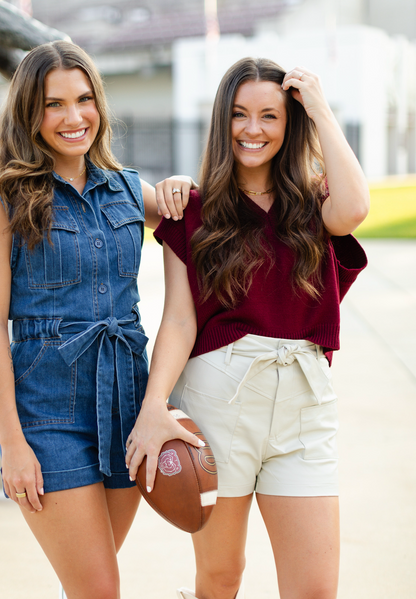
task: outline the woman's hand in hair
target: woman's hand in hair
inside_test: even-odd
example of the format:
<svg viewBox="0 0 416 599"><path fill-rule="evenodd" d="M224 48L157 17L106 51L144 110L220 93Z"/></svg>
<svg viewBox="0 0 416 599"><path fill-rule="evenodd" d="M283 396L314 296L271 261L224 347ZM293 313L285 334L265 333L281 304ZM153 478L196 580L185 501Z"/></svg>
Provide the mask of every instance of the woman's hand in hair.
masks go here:
<svg viewBox="0 0 416 599"><path fill-rule="evenodd" d="M282 89L291 93L294 99L300 102L305 109L309 117L315 121L318 115L332 113L324 94L319 77L310 71L302 67L297 67L286 73L282 85Z"/></svg>
<svg viewBox="0 0 416 599"><path fill-rule="evenodd" d="M190 176L178 176L169 177L156 185L156 199L158 207L158 214L166 218L172 218L179 221L183 216L183 211L187 206L189 199L189 193L191 189L198 189L198 186Z"/></svg>
<svg viewBox="0 0 416 599"><path fill-rule="evenodd" d="M322 207L322 217L326 229L331 235L343 236L353 232L366 217L369 209L369 193L367 181L357 159L347 141L323 93L319 78L314 74L304 68L298 67L286 73L282 86L283 90L290 90L294 98L303 105L309 117L314 121L316 128L324 160L329 194Z"/></svg>

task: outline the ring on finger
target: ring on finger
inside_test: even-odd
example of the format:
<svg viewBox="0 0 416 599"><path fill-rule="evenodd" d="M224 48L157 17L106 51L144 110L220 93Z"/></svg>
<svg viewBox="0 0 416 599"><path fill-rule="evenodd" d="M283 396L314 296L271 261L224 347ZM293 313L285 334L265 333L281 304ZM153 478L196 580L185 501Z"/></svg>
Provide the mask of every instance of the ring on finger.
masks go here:
<svg viewBox="0 0 416 599"><path fill-rule="evenodd" d="M172 195L173 195L177 193L181 193L181 190L178 188L173 188L172 191Z"/></svg>
<svg viewBox="0 0 416 599"><path fill-rule="evenodd" d="M302 76L303 78L304 73L301 72L299 75L299 80L302 81Z"/></svg>
<svg viewBox="0 0 416 599"><path fill-rule="evenodd" d="M25 491L21 493L17 493L16 491L16 496L18 499L23 498L25 498L27 495L26 491Z"/></svg>

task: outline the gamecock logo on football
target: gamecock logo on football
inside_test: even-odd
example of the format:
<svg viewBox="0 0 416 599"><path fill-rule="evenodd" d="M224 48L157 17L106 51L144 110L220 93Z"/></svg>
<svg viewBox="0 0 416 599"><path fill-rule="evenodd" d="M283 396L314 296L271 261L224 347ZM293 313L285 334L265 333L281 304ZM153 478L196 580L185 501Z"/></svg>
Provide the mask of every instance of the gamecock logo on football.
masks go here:
<svg viewBox="0 0 416 599"><path fill-rule="evenodd" d="M182 468L178 455L174 449L170 449L165 451L161 453L158 459L158 467L160 471L163 475L172 476L177 474L181 472Z"/></svg>

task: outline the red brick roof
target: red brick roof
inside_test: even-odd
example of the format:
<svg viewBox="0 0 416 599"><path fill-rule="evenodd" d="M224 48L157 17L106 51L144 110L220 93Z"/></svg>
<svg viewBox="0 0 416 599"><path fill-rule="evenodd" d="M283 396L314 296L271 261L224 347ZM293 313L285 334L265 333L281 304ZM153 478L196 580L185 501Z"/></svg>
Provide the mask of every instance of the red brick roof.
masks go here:
<svg viewBox="0 0 416 599"><path fill-rule="evenodd" d="M32 0L34 17L49 25L68 33L74 41L87 49L106 51L111 49L120 50L138 47L169 44L177 38L205 35L204 0L74 0L70 2L56 2L56 0ZM288 4L287 0L218 0L218 18L221 33L240 33L247 35L253 34L257 20L277 16Z"/></svg>

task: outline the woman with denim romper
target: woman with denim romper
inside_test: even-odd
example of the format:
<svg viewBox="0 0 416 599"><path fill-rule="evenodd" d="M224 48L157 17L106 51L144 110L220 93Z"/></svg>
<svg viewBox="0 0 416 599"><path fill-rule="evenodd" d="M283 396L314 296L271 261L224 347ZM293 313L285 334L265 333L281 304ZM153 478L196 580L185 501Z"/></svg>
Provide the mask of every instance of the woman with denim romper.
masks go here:
<svg viewBox="0 0 416 599"><path fill-rule="evenodd" d="M147 454L147 485L152 489L159 449L170 433L174 419L165 406L166 399L191 417L209 440L218 468L218 500L207 526L193 536L197 570L195 591L184 588L177 590L179 599L241 599L248 515L254 492L270 538L276 565L281 599L336 599L339 562L339 527L336 434L338 426L337 406L329 368L333 350L339 349L339 303L367 261L364 251L350 234L367 215L369 196L365 178L324 97L318 77L306 69L297 68L287 72L270 60L245 58L231 67L222 78L214 104L209 137L200 175L200 185L180 222L162 221L155 232L156 239L163 243L166 287L164 313L153 355L144 404L128 442L127 462L133 478L143 456ZM261 576L258 572L258 588L252 596L261 595Z"/></svg>
<svg viewBox="0 0 416 599"><path fill-rule="evenodd" d="M0 315L0 436L3 482L6 495L18 503L23 514L55 570L69 599L118 599L120 595L116 555L132 523L141 496L125 465L125 443L139 412L147 381L146 337L139 318L137 282L146 209L147 224L154 228L159 221L153 188L140 180L137 171L122 169L110 152L110 131L102 82L90 58L79 47L67 42L56 42L36 48L24 58L12 80L0 130ZM195 445L200 441L180 427L179 434ZM8 318L13 321L13 341L10 349L8 339ZM186 191L190 184L178 179L174 183Z"/></svg>

